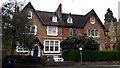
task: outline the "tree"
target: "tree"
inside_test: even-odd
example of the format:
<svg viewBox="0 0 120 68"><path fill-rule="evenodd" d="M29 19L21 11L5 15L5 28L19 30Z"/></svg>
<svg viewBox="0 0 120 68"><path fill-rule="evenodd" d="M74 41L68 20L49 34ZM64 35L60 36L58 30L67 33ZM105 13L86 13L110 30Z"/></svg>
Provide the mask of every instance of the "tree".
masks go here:
<svg viewBox="0 0 120 68"><path fill-rule="evenodd" d="M62 50L68 50L72 48L73 49L79 49L79 47L81 47L85 50L98 50L99 48L99 44L91 37L89 37L84 35L82 36L78 35L75 35L68 37L65 39L60 43Z"/></svg>
<svg viewBox="0 0 120 68"><path fill-rule="evenodd" d="M12 2L8 2L4 4L3 3L2 12L2 38L3 42L2 44L4 48L8 50L8 52L10 52L9 54L13 55L14 54L14 50L17 45L18 41L20 44L20 46L22 46L31 50L32 48L31 44L33 40L34 36L31 32L30 29L30 28L32 24L31 21L30 23L27 17L28 17L27 11L20 11L18 10L22 7L18 5L22 3L20 3L14 2L16 3Z"/></svg>
<svg viewBox="0 0 120 68"><path fill-rule="evenodd" d="M107 21L108 22L114 21L112 22L117 22L117 20L113 15L112 9L111 11L110 8L108 8L106 13L105 16L105 20L104 18L105 22Z"/></svg>

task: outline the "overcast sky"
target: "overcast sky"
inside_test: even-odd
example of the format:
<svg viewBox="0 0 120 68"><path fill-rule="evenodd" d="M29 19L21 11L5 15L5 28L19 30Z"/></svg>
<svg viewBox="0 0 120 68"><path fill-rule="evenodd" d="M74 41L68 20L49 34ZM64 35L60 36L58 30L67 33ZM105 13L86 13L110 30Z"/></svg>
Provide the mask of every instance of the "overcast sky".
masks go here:
<svg viewBox="0 0 120 68"><path fill-rule="evenodd" d="M48 11L52 12L56 11L57 8L60 3L62 4L62 9L63 7L62 12L65 13L69 13L71 12L73 14L85 15L87 13L93 9L94 9L101 21L104 23L104 16L107 11L105 11L109 8L113 11L114 17L118 18L118 3L120 0L16 0L19 1L25 1L26 4L30 1L35 9L37 10ZM6 1L8 0L0 0L0 4L1 4Z"/></svg>

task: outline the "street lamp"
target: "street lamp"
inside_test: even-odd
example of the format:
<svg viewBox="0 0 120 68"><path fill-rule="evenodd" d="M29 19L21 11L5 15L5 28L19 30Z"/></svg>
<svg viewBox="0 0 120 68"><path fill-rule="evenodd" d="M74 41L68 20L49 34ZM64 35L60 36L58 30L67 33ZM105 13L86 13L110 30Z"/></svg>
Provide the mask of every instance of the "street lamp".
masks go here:
<svg viewBox="0 0 120 68"><path fill-rule="evenodd" d="M82 47L80 47L79 49L80 51L80 55L81 63L82 65Z"/></svg>

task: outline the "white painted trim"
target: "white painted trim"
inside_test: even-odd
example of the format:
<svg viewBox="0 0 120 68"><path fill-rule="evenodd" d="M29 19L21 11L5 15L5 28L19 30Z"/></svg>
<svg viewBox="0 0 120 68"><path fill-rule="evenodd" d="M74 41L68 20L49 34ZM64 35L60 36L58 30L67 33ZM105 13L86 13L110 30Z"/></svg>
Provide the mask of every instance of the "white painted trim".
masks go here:
<svg viewBox="0 0 120 68"><path fill-rule="evenodd" d="M58 40L44 40L44 50L43 48L44 53L60 53L60 41ZM48 42L53 41L54 41L55 44L55 41L58 41L58 51L49 51L45 51L45 41L50 41ZM50 46L50 44L48 45ZM55 47L55 45L53 46ZM53 49L55 50L55 48ZM49 47L49 48L50 48L51 47Z"/></svg>
<svg viewBox="0 0 120 68"><path fill-rule="evenodd" d="M31 16L26 18L31 19L32 19L33 14L32 11L28 11L28 15L29 15Z"/></svg>
<svg viewBox="0 0 120 68"><path fill-rule="evenodd" d="M52 22L57 22L57 16L55 14L52 18Z"/></svg>
<svg viewBox="0 0 120 68"><path fill-rule="evenodd" d="M87 29L87 36L95 38L100 38L100 30L96 29ZM98 36L92 36L91 30L94 30L94 34L95 34L95 30L98 30ZM88 34L88 30L90 30L90 35Z"/></svg>
<svg viewBox="0 0 120 68"><path fill-rule="evenodd" d="M69 16L67 19L67 23L73 23L73 21L72 17Z"/></svg>
<svg viewBox="0 0 120 68"><path fill-rule="evenodd" d="M58 27L56 26L47 26L47 35L53 36L57 36L58 34ZM55 27L56 29L56 33L54 34L49 34L48 30L49 32L49 27Z"/></svg>
<svg viewBox="0 0 120 68"><path fill-rule="evenodd" d="M92 25L95 24L96 20L95 21L95 17L90 17L90 22Z"/></svg>
<svg viewBox="0 0 120 68"><path fill-rule="evenodd" d="M40 48L38 44L34 44L33 49L32 47L31 55L33 56L34 47L37 46L38 48L38 57L42 56L41 55Z"/></svg>

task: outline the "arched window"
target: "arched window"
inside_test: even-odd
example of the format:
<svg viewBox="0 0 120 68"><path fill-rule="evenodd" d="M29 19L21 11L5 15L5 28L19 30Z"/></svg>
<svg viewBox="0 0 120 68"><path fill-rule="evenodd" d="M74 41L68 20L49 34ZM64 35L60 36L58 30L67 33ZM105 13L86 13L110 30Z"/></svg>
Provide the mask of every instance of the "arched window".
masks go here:
<svg viewBox="0 0 120 68"><path fill-rule="evenodd" d="M73 23L73 20L71 16L70 15L67 19L67 23Z"/></svg>
<svg viewBox="0 0 120 68"><path fill-rule="evenodd" d="M32 19L32 11L28 11L28 19Z"/></svg>
<svg viewBox="0 0 120 68"><path fill-rule="evenodd" d="M52 18L52 22L57 22L57 16L55 14Z"/></svg>

